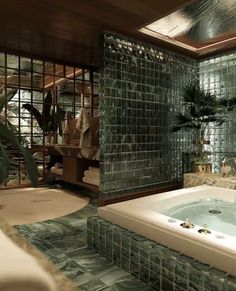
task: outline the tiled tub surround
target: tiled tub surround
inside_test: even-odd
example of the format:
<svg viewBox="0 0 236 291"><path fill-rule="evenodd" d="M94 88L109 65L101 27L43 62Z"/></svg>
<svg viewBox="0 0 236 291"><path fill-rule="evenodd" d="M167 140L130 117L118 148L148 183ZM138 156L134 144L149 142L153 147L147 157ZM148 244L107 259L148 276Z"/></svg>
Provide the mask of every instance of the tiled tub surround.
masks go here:
<svg viewBox="0 0 236 291"><path fill-rule="evenodd" d="M201 199L214 199L232 202L236 202L236 191L210 186L205 185L201 186L177 190L164 193L118 203L98 208L98 216L120 226L128 229L180 252L186 255L194 258L202 262L207 263L232 275L236 276L236 240L234 236L225 234L222 228L222 233L217 231L211 230L211 234L205 235L197 231L203 227L196 225L191 229L182 228L180 225L183 221L161 214L165 209L190 202L197 201Z"/></svg>
<svg viewBox="0 0 236 291"><path fill-rule="evenodd" d="M184 291L188 290L209 291L236 291L236 278L226 273L184 255L126 229L111 223L99 217L95 216L89 218L87 223L88 243L88 247L97 252L108 259L112 262L148 284L155 290L170 291Z"/></svg>
<svg viewBox="0 0 236 291"><path fill-rule="evenodd" d="M174 113L182 109L182 88L185 83L198 79L198 67L197 62L187 57L137 41L131 38L107 32L104 37L104 65L100 75L101 102L100 107L100 115L101 181L100 188L103 199L120 196L124 196L129 193L157 188L165 183L170 184L182 179L181 153L191 145L191 133L184 132L170 133L170 126Z"/></svg>

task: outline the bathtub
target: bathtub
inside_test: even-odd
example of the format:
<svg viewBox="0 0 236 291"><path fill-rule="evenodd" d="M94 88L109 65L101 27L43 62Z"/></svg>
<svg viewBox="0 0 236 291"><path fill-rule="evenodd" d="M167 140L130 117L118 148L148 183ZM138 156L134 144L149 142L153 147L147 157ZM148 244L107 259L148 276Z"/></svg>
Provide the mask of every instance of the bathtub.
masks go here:
<svg viewBox="0 0 236 291"><path fill-rule="evenodd" d="M183 221L159 213L164 209L169 208L178 204L194 201L201 199L217 199L229 202L236 202L236 191L212 186L203 185L195 187L167 192L105 206L98 208L98 216L102 218L127 229L180 252L195 259L213 266L230 274L236 277L236 237L224 233L211 230L211 234L202 234L197 231L203 227L196 225L191 229L182 228L180 225Z"/></svg>

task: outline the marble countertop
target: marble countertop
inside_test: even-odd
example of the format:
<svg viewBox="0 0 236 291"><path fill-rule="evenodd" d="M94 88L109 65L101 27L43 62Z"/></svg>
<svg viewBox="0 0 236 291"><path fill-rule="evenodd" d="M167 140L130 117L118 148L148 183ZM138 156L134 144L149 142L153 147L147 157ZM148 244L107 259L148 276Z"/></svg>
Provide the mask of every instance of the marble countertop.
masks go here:
<svg viewBox="0 0 236 291"><path fill-rule="evenodd" d="M192 187L205 184L218 187L233 189L236 189L236 176L224 177L220 174L215 174L209 173L211 174L206 173L202 174L190 173L186 173L188 174L184 174L184 188Z"/></svg>
<svg viewBox="0 0 236 291"><path fill-rule="evenodd" d="M60 271L57 269L55 265L51 262L38 250L31 244L26 240L11 226L7 224L4 220L0 218L0 227L3 232L9 237L19 246L29 254L36 258L36 259L41 266L46 271L52 276L56 283L58 291L76 291L81 290L77 287L75 287L74 283L68 278Z"/></svg>

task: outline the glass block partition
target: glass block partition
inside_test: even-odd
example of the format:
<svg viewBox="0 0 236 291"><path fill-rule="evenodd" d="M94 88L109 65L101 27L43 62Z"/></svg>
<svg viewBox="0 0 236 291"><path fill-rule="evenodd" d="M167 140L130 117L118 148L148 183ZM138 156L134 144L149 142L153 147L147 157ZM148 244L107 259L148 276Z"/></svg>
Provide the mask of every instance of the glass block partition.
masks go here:
<svg viewBox="0 0 236 291"><path fill-rule="evenodd" d="M198 63L190 58L119 35L107 32L104 37L104 67L101 73L101 93L100 116L101 178L100 190L103 194L103 199L120 196L128 193L155 188L165 183L179 181L182 176L182 152L191 147L191 133L179 132L174 134L170 132L170 127L174 113L182 109L182 91L183 85L198 78Z"/></svg>
<svg viewBox="0 0 236 291"><path fill-rule="evenodd" d="M199 70L200 84L204 89L209 90L213 93L219 98L225 97L230 98L236 96L236 52L231 52L226 54L214 57L209 58L204 60L199 63ZM209 135L210 145L209 149L212 153L210 157L213 167L212 166L213 171L217 173L220 172L220 164L223 157L228 156L236 156L236 122L235 115L236 109L231 114L227 115L227 121L221 126L209 127Z"/></svg>

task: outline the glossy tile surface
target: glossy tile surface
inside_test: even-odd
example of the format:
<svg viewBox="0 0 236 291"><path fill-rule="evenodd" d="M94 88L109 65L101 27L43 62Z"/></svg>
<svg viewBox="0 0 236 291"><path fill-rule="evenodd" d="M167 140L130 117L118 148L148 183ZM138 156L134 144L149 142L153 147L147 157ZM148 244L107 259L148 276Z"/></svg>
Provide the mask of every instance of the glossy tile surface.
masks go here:
<svg viewBox="0 0 236 291"><path fill-rule="evenodd" d="M149 291L153 289L144 283L134 277L127 272L116 266L103 257L95 253L87 248L87 231L86 229L87 217L91 216L96 214L96 207L90 204L79 211L69 215L55 219L29 225L19 225L15 227L22 235L34 245L44 254L62 271L75 282L76 285L80 287L80 290L96 291L101 290L108 291L112 290L119 291L133 290L138 291Z"/></svg>
<svg viewBox="0 0 236 291"><path fill-rule="evenodd" d="M124 269L136 277L149 285L155 290L171 291L182 290L217 291L236 291L236 278L228 275L224 272L202 263L148 239L144 237L113 224L96 216L88 218L88 246L93 250L105 257L113 263Z"/></svg>
<svg viewBox="0 0 236 291"><path fill-rule="evenodd" d="M183 102L182 91L184 84L198 79L198 63L192 59L161 48L149 45L125 36L107 32L104 37L104 65L100 75L101 91L100 118L101 180L100 189L104 198L114 197L133 192L138 192L144 189L153 189L163 184L178 181L182 178L182 152L191 147L191 132L170 133L170 128L174 114L182 109Z"/></svg>
<svg viewBox="0 0 236 291"><path fill-rule="evenodd" d="M212 92L214 94L219 98L231 98L236 96L236 52L235 50L222 55L218 55L214 57L211 57L199 62L199 73L200 83L201 87ZM214 173L220 173L221 162L224 157L236 157L236 123L235 114L236 110L235 109L229 114L227 114L227 121L223 125L219 126L209 126L208 135L208 140L210 140L210 147L207 149L212 152L209 158L213 165L212 169ZM233 168L231 175L235 175L235 161L231 160L230 164Z"/></svg>

